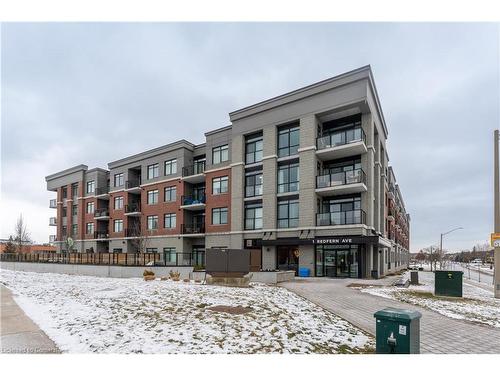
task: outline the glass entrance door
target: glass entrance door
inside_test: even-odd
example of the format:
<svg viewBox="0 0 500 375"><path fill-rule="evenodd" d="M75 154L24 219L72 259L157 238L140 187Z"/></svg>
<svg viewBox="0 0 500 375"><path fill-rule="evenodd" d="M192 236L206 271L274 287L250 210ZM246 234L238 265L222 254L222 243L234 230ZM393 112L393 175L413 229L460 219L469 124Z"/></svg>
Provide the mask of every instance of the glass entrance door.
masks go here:
<svg viewBox="0 0 500 375"><path fill-rule="evenodd" d="M316 276L319 277L324 276L328 277L351 278L356 278L360 277L359 272L359 249L357 245L346 246L330 245L320 245L316 247Z"/></svg>
<svg viewBox="0 0 500 375"><path fill-rule="evenodd" d="M337 250L336 253L336 277L347 278L345 277L350 277L350 273L349 271L350 267L349 256L350 250Z"/></svg>

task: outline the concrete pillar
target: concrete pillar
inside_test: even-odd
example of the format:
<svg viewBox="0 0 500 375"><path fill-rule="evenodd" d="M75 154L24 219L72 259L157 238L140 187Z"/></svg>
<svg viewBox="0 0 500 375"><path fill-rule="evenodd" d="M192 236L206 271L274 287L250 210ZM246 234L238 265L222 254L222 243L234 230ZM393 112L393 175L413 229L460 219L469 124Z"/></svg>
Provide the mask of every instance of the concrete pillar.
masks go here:
<svg viewBox="0 0 500 375"><path fill-rule="evenodd" d="M315 148L317 121L315 115L309 115L300 119L300 142L299 153L300 157L299 168L300 179L299 190L300 195L299 208L299 226L304 227L315 225L316 221L316 207L317 209L315 188L316 188L316 162Z"/></svg>
<svg viewBox="0 0 500 375"><path fill-rule="evenodd" d="M314 270L314 264L315 256L314 245L303 245L299 246L299 268L308 268L310 271L310 275L313 276L315 275Z"/></svg>
<svg viewBox="0 0 500 375"><path fill-rule="evenodd" d="M371 114L362 114L362 127L366 135L366 143L368 151L367 153L362 155L361 159L362 167L366 174L367 184L367 192L361 195L362 202L361 206L366 214L366 225L374 227L374 161L375 157L374 136L374 126Z"/></svg>
<svg viewBox="0 0 500 375"><path fill-rule="evenodd" d="M273 229L277 227L277 201L276 197L277 189L277 166L276 162L277 154L277 135L275 126L269 126L264 128L263 135L264 142L263 147L263 194L262 198L263 206L263 229Z"/></svg>
<svg viewBox="0 0 500 375"><path fill-rule="evenodd" d="M244 166L243 162L244 146L243 136L241 135L232 138L231 157L232 162L231 173L231 218L231 231L242 231L244 227L243 197L244 199Z"/></svg>
<svg viewBox="0 0 500 375"><path fill-rule="evenodd" d="M276 247L274 246L263 246L262 251L262 269L264 270L268 269L271 270L275 270L277 266L276 263Z"/></svg>
<svg viewBox="0 0 500 375"><path fill-rule="evenodd" d="M366 245L365 246L365 257L364 261L365 261L363 276L365 278L370 278L371 276L371 271L373 268L373 245L369 244L368 244Z"/></svg>

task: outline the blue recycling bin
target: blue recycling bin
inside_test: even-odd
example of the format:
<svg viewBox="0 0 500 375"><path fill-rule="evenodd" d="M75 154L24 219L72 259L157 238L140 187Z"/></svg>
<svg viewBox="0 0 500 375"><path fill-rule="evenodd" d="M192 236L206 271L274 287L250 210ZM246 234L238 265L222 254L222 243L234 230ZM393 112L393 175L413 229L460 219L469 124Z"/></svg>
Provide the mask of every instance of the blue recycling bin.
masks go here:
<svg viewBox="0 0 500 375"><path fill-rule="evenodd" d="M303 267L299 268L299 277L310 277L310 269L308 268Z"/></svg>

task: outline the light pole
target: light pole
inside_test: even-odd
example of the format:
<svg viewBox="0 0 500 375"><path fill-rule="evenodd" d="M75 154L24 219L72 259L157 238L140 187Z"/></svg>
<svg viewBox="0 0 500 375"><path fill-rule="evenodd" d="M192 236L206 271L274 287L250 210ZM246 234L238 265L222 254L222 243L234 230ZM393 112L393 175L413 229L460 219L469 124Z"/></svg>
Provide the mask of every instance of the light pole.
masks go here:
<svg viewBox="0 0 500 375"><path fill-rule="evenodd" d="M500 136L500 132L498 129L494 131L494 227L495 233L500 233L500 171L499 150ZM500 247L494 247L494 294L495 298L500 298Z"/></svg>
<svg viewBox="0 0 500 375"><path fill-rule="evenodd" d="M458 227L441 234L440 237L440 253L442 257L442 253L443 237L446 235L457 230L464 229L463 227ZM432 269L431 270L432 272Z"/></svg>

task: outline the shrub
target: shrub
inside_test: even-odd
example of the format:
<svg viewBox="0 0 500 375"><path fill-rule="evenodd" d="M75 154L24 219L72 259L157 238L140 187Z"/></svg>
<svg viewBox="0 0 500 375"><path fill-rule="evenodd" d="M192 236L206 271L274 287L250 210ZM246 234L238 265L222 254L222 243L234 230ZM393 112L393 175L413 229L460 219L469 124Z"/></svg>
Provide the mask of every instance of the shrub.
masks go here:
<svg viewBox="0 0 500 375"><path fill-rule="evenodd" d="M146 270L148 269L144 270L143 275L144 277L149 276L153 276L156 274L151 270Z"/></svg>

